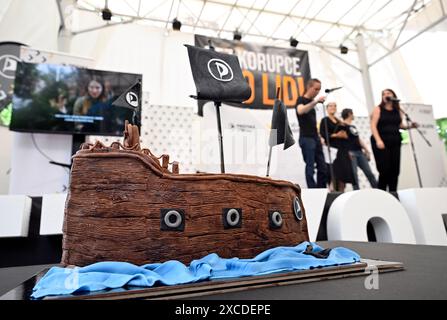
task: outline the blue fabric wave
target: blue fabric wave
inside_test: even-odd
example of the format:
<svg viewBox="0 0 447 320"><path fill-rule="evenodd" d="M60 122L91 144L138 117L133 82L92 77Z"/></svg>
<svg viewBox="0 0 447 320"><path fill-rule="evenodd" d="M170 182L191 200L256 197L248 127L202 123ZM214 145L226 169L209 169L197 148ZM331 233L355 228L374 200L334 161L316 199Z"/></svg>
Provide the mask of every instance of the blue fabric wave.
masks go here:
<svg viewBox="0 0 447 320"><path fill-rule="evenodd" d="M294 247L278 247L264 251L252 259L243 259L235 258L227 259L221 258L216 254L211 254L190 263L189 267L178 261L170 261L163 263L156 263L139 266L124 262L101 262L80 268L68 268L54 267L49 270L33 289L32 298L38 299L46 296L59 295L65 295L82 292L96 291L121 288L126 286L151 287L156 284L169 285L185 284L208 280L263 275L288 271L308 270L315 268L341 265L354 263L360 261L360 256L352 250L341 247L332 249L327 259L320 259L303 253L308 245L312 245L314 252L319 252L324 249L314 243L304 242Z"/></svg>

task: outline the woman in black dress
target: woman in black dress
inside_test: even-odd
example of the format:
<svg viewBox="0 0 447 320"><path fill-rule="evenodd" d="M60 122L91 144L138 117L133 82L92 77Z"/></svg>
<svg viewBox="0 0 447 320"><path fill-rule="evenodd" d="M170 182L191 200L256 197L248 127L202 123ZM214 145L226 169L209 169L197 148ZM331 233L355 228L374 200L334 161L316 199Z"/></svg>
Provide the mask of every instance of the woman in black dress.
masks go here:
<svg viewBox="0 0 447 320"><path fill-rule="evenodd" d="M320 123L320 135L324 140L327 145L326 130L327 126L327 135L329 139L330 146L338 149L336 158L333 162L333 171L334 177L331 177L333 188L337 191L344 192L346 183L350 183L352 184L355 182L352 168L351 159L349 153L349 144L347 131L348 127L339 119L335 115L337 111L337 107L336 103L328 103L327 108L327 112L328 116L322 119Z"/></svg>
<svg viewBox="0 0 447 320"><path fill-rule="evenodd" d="M382 91L382 100L380 104L374 108L371 120L371 132L372 130L371 142L372 148L376 162L376 166L379 174L378 188L383 190L393 192L397 191L398 179L400 171L400 156L401 140L400 129L407 129L416 128L418 124L414 123L410 126L403 123L403 113L396 95L394 91L390 89L386 89Z"/></svg>

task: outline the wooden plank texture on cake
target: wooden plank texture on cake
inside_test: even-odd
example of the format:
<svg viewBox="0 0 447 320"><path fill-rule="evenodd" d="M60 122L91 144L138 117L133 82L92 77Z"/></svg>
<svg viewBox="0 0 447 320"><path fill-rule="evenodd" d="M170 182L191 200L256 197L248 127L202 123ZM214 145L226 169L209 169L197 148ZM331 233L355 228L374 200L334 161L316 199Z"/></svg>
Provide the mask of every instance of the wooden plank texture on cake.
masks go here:
<svg viewBox="0 0 447 320"><path fill-rule="evenodd" d="M157 158L147 149L140 149L138 127L126 124L124 144L114 142L109 148L98 142L94 145L86 144L74 155L69 190L65 210L63 233L63 264L82 266L101 261L127 261L138 265L177 259L185 264L211 253L216 253L222 257L251 258L269 248L295 245L309 240L305 212L301 199L301 190L298 186L289 182L254 176L230 174L179 174L178 162L170 164L168 155Z"/></svg>

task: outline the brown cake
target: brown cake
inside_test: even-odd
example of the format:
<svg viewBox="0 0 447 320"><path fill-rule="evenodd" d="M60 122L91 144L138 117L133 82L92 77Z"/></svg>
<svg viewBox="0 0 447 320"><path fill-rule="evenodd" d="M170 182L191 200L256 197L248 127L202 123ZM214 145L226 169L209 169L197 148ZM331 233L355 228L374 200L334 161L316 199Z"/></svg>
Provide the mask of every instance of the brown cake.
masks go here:
<svg viewBox="0 0 447 320"><path fill-rule="evenodd" d="M101 261L125 261L139 265L170 260L177 260L186 263L211 253L227 258L231 257L250 258L267 249L279 246L291 246L309 240L305 213L301 198L300 187L289 182L254 176L229 174L179 174L178 162L169 163L169 156L156 157L147 149L140 149L138 127L126 123L124 144L114 143L108 148L98 141L95 145L85 143L73 158L70 186L65 209L63 233L63 249L62 264L82 266Z"/></svg>

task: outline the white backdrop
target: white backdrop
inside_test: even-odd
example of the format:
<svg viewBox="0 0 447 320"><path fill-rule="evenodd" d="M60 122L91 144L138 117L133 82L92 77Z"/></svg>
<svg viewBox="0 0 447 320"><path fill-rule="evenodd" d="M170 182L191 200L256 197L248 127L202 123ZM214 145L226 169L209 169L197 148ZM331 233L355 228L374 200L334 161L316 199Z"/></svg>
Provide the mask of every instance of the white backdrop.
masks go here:
<svg viewBox="0 0 447 320"><path fill-rule="evenodd" d="M444 165L446 156L444 146L437 132L436 125L433 114L433 110L432 106L420 104L413 104L405 103L401 106L408 114L411 120L419 124L419 129L432 146L431 147L425 142L420 134L415 130L411 130L414 146L414 150L419 169L423 188L434 188L447 186L447 173ZM419 187L415 162L410 142L402 147L402 158L401 165L402 179L399 185L401 189L411 187Z"/></svg>
<svg viewBox="0 0 447 320"><path fill-rule="evenodd" d="M271 123L272 111L243 109L223 105L221 109L222 128L224 139L224 148L226 171L233 173L244 173L262 176L266 175L269 150L268 141ZM287 150L283 150L283 145L273 147L270 175L273 178L288 180L302 185L304 181L304 164L298 144L299 128L294 110L288 109L288 116L290 124L296 143ZM201 171L210 172L220 172L220 161L215 108L212 102L204 106L204 117L201 122L200 133L201 137L198 157L196 161Z"/></svg>

